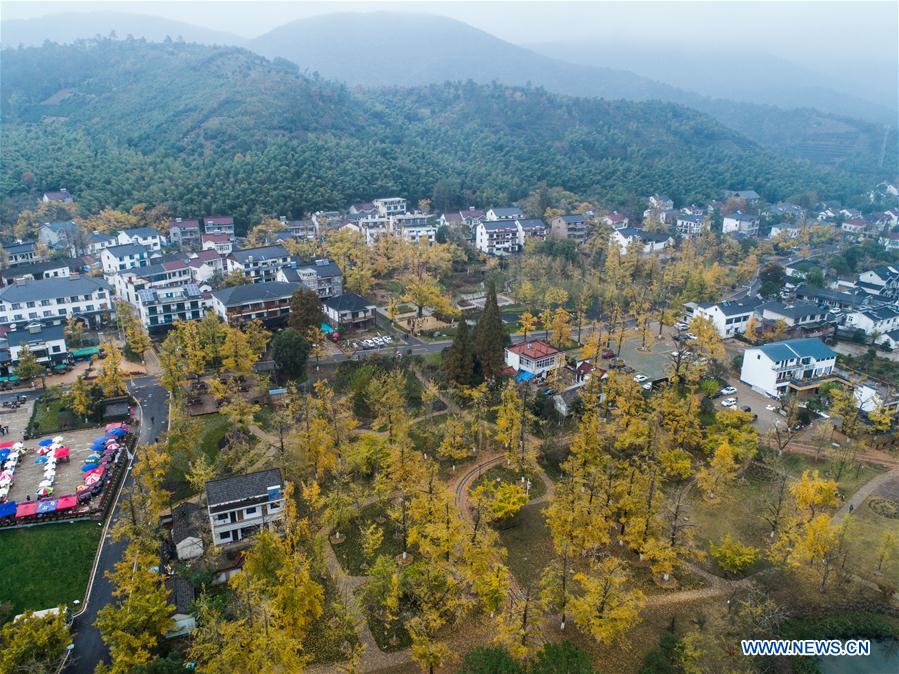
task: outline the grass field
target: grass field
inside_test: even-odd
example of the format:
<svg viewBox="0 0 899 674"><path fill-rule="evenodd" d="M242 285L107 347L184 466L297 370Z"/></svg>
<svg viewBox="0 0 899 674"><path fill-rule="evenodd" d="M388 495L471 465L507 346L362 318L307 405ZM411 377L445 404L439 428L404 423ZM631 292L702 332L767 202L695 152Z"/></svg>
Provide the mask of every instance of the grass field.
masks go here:
<svg viewBox="0 0 899 674"><path fill-rule="evenodd" d="M553 559L554 554L550 532L545 522L544 511L545 504L528 504L514 517L507 527L499 530L500 540L507 550L507 563L511 572L523 587L538 582L544 567Z"/></svg>
<svg viewBox="0 0 899 674"><path fill-rule="evenodd" d="M83 599L90 571L102 530L95 521L48 524L28 528L0 531L0 591L0 600L12 602L13 616L26 609L41 610Z"/></svg>
<svg viewBox="0 0 899 674"><path fill-rule="evenodd" d="M337 558L346 572L351 575L364 575L366 572L364 568L366 561L362 548L362 527L366 528L373 523L378 524L384 531L383 541L375 556L382 555L393 557L402 552L401 540L393 535L394 527L387 517L383 508L378 503L363 507L354 523L349 526L345 533L345 540L341 543L333 546L334 551Z"/></svg>
<svg viewBox="0 0 899 674"><path fill-rule="evenodd" d="M762 467L753 466L743 478L726 489L722 498L713 503L704 502L695 489L691 493L688 515L696 533L695 543L697 548L707 551L709 543L719 543L725 535L729 534L743 543L755 546L764 550L770 542L768 525L762 518L768 497L772 490L772 474ZM855 468L845 469L838 484L840 493L847 499L863 484L878 474L880 470L865 466L857 472ZM799 477L805 471L818 470L822 477L828 476L829 464L823 461L816 464L813 457L794 454L784 454L784 462L792 476ZM703 564L709 569L717 572L714 561L710 559ZM750 571L757 570L765 562L759 562Z"/></svg>
<svg viewBox="0 0 899 674"><path fill-rule="evenodd" d="M32 438L53 433L59 431L90 427L93 423L84 423L83 419L77 418L69 407L68 401L64 398L60 389L52 388L35 401L34 409L30 423Z"/></svg>
<svg viewBox="0 0 899 674"><path fill-rule="evenodd" d="M203 427L199 440L199 450L214 462L220 451L221 442L229 428L229 421L223 416L217 413L201 416ZM172 491L172 498L177 501L188 497L193 493L186 479L186 475L189 471L189 457L175 454L172 457L165 485Z"/></svg>

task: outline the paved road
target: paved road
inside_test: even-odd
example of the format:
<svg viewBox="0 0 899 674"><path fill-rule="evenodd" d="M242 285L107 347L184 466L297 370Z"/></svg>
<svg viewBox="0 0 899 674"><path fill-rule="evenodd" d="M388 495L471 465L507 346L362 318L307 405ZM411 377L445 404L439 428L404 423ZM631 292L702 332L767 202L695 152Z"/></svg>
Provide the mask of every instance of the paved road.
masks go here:
<svg viewBox="0 0 899 674"><path fill-rule="evenodd" d="M73 629L75 633L73 657L64 671L69 674L92 674L96 666L101 660L108 661L108 653L94 624L96 620L99 609L113 601L111 585L105 575L121 559L126 545L124 541L113 542L107 533L102 542L98 567L90 593L86 600L86 611L74 620ZM167 428L168 405L166 392L152 375L133 379L129 384L129 391L140 404L142 420L139 438L140 445L151 442ZM122 485L123 492L132 484L130 469ZM111 514L113 522L119 517L119 503L117 502Z"/></svg>

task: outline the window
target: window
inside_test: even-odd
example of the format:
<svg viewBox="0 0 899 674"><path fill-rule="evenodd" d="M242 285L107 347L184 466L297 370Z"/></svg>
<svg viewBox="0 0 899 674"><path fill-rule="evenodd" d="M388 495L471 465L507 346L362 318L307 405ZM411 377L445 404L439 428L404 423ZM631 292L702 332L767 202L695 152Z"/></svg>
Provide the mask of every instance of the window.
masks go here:
<svg viewBox="0 0 899 674"><path fill-rule="evenodd" d="M220 532L219 535L219 539L222 541L227 541L231 539L231 533L232 532L229 531L225 532Z"/></svg>
<svg viewBox="0 0 899 674"><path fill-rule="evenodd" d="M36 306L35 303L36 302L30 301L25 305L29 308L32 308Z"/></svg>
<svg viewBox="0 0 899 674"><path fill-rule="evenodd" d="M257 511L257 507L249 507L245 509L245 514L246 516L255 515Z"/></svg>
<svg viewBox="0 0 899 674"><path fill-rule="evenodd" d="M221 513L217 515L217 520L220 521L227 521L229 517L228 513Z"/></svg>
<svg viewBox="0 0 899 674"><path fill-rule="evenodd" d="M57 345L52 347L52 352L54 353L58 353L61 351L61 347Z"/></svg>

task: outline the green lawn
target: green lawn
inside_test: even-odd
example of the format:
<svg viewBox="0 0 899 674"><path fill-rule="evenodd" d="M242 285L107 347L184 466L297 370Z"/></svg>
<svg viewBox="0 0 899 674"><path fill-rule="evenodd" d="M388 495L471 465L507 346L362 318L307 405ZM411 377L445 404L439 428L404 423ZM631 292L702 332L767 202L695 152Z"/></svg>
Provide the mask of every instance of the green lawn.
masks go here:
<svg viewBox="0 0 899 674"><path fill-rule="evenodd" d="M372 504L363 508L356 519L344 533L346 538L342 543L333 546L334 551L337 558L346 572L351 575L363 575L367 572L364 567L366 561L362 548L362 529L369 527L373 522L383 529L384 534L382 543L375 556L383 555L394 557L402 552L401 540L394 535L394 526L387 516L382 506L378 504Z"/></svg>
<svg viewBox="0 0 899 674"><path fill-rule="evenodd" d="M852 514L847 537L849 552L848 563L856 573L878 584L888 584L894 587L899 586L899 560L894 555L892 559L888 558L883 565L880 576L877 574L878 552L881 538L886 530L891 529L895 532L899 527L899 520L886 517L871 509L872 498L867 498Z"/></svg>
<svg viewBox="0 0 899 674"><path fill-rule="evenodd" d="M61 431L94 426L92 422L84 423L82 419L76 418L74 414L69 407L68 401L64 398L60 389L54 388L49 390L36 400L30 424L32 438Z"/></svg>
<svg viewBox="0 0 899 674"><path fill-rule="evenodd" d="M214 463L219 453L222 441L229 428L229 423L226 417L217 413L201 416L203 427L199 440L199 449ZM172 492L172 498L176 501L189 497L193 493L186 479L189 469L190 456L178 454L172 455L166 482L168 487Z"/></svg>
<svg viewBox="0 0 899 674"><path fill-rule="evenodd" d="M0 596L0 600L12 602L13 616L27 609L41 610L83 599L92 564L102 531L97 522L85 521L79 522L45 524L29 528L0 531Z"/></svg>
<svg viewBox="0 0 899 674"><path fill-rule="evenodd" d="M511 572L522 586L537 583L544 568L555 557L550 532L545 522L544 510L545 504L528 504L503 528L499 530L500 540L507 550L507 563Z"/></svg>
<svg viewBox="0 0 899 674"><path fill-rule="evenodd" d="M727 488L720 499L711 503L703 501L696 489L691 491L688 513L695 535L695 546L707 552L709 543L719 543L727 533L742 542L764 550L770 542L767 535L769 527L762 517L766 507L767 497L772 491L772 473L760 466L752 466L743 478ZM865 466L856 474L856 468L845 469L838 484L840 493L848 499L860 486L878 474L881 470ZM817 469L822 476L828 476L829 463L822 461L816 465L813 457L794 454L784 454L784 462L791 475L798 478L804 471ZM710 558L705 564L711 570L718 571ZM749 571L759 569L765 562L760 562Z"/></svg>

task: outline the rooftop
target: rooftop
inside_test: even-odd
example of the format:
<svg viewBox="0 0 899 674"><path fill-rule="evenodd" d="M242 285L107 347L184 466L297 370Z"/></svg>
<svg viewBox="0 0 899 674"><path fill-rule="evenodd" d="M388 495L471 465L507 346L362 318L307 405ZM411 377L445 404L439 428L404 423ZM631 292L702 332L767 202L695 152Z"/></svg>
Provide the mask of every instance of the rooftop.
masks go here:
<svg viewBox="0 0 899 674"><path fill-rule="evenodd" d="M17 346L22 343L56 340L65 340L64 325L49 326L38 324L33 324L35 329L28 329L28 327L18 330L7 332L5 338L9 347Z"/></svg>
<svg viewBox="0 0 899 674"><path fill-rule="evenodd" d="M243 263L253 261L258 261L275 259L289 257L289 253L282 245L269 245L260 247L236 250L231 253L230 257L238 262Z"/></svg>
<svg viewBox="0 0 899 674"><path fill-rule="evenodd" d="M796 339L762 345L757 348L772 360L778 362L801 358L809 357L819 360L832 359L836 357L836 353L824 344L819 338L805 338L803 339Z"/></svg>
<svg viewBox="0 0 899 674"><path fill-rule="evenodd" d="M364 311L368 309L373 309L375 305L364 297L355 293L349 292L338 296L324 299L323 304L328 307L337 312L346 311Z"/></svg>
<svg viewBox="0 0 899 674"><path fill-rule="evenodd" d="M285 299L291 297L296 290L300 288L301 284L272 281L270 282L255 283L223 288L211 292L215 298L227 307L240 306L249 303Z"/></svg>
<svg viewBox="0 0 899 674"><path fill-rule="evenodd" d="M270 487L276 487L280 490L283 486L282 474L280 468L266 470L209 481L205 485L208 506L211 507L266 494Z"/></svg>
<svg viewBox="0 0 899 674"><path fill-rule="evenodd" d="M554 355L561 352L559 350L543 341L539 340L532 340L517 344L505 348L509 352L527 356L533 358L542 358Z"/></svg>
<svg viewBox="0 0 899 674"><path fill-rule="evenodd" d="M140 244L134 244L132 243L105 248L104 251L117 258L126 257L148 252L148 248Z"/></svg>
<svg viewBox="0 0 899 674"><path fill-rule="evenodd" d="M89 294L101 290L110 291L110 286L106 281L100 278L81 276L76 277L66 277L32 280L19 284L12 284L0 290L0 301L9 302L21 302Z"/></svg>

